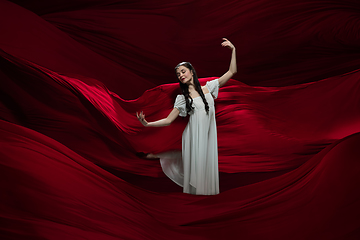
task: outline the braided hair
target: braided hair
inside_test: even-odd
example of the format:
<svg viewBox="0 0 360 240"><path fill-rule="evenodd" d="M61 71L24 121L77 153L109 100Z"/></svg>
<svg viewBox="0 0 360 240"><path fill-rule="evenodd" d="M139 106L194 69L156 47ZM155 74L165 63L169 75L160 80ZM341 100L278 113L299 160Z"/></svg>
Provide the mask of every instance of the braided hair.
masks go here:
<svg viewBox="0 0 360 240"><path fill-rule="evenodd" d="M175 72L181 66L183 66L187 68L191 71L193 72L193 80L196 92L197 91L198 92L202 99L204 103L207 114L209 113L209 106L207 101L203 92L200 84L195 70L191 64L192 63L186 62L180 62L175 68ZM193 100L189 94L189 92L188 85L183 83L179 81L179 84L183 94L185 98L186 104L186 109L188 114L195 108L193 107L192 106Z"/></svg>

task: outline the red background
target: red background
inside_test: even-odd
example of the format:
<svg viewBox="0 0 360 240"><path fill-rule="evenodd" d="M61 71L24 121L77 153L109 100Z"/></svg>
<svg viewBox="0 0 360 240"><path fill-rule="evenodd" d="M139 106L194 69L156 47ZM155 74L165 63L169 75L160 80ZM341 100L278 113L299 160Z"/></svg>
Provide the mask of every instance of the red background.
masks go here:
<svg viewBox="0 0 360 240"><path fill-rule="evenodd" d="M357 239L360 235L359 153L360 132L359 35L360 4L356 0L339 1L251 0L231 1L98 1L19 1L0 1L0 55L0 170L1 174L0 225L2 239ZM180 61L191 61L203 83L224 73L229 66L230 52L220 46L222 36L230 39L237 48L238 72L221 91L216 102L219 146L220 194L215 196L194 196L181 193L181 189L163 175L158 161L143 159L144 153L181 150L181 134L187 120L178 118L171 126L163 128L144 128L135 117L135 111L143 110L150 121L167 116L179 91L173 69Z"/></svg>

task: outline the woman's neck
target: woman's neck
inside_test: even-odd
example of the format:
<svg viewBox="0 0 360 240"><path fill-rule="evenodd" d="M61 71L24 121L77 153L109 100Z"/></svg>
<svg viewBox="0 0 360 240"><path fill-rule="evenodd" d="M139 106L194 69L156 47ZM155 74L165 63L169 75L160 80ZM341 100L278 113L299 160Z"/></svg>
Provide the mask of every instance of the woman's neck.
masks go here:
<svg viewBox="0 0 360 240"><path fill-rule="evenodd" d="M193 84L189 84L188 87L189 93L195 91L196 91L195 86Z"/></svg>
<svg viewBox="0 0 360 240"><path fill-rule="evenodd" d="M188 91L191 92L196 91L195 84L194 86L194 81L192 78L188 83Z"/></svg>

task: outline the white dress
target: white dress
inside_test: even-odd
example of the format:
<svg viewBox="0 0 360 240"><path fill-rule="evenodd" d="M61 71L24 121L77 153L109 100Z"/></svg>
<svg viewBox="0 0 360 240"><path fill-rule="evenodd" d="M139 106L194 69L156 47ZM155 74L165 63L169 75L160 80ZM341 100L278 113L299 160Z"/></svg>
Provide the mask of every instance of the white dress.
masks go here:
<svg viewBox="0 0 360 240"><path fill-rule="evenodd" d="M205 106L200 96L193 99L193 105L194 109L190 114L189 121L182 135L182 152L170 152L158 154L160 158L161 165L164 173L176 183L184 188L182 192L199 195L214 195L219 193L218 151L217 144L217 136L214 101L218 97L219 84L218 79L206 82L206 86L209 91L205 96L209 106L209 114L206 113ZM175 102L174 107L180 111L180 116L187 117L185 97L182 95L178 95Z"/></svg>

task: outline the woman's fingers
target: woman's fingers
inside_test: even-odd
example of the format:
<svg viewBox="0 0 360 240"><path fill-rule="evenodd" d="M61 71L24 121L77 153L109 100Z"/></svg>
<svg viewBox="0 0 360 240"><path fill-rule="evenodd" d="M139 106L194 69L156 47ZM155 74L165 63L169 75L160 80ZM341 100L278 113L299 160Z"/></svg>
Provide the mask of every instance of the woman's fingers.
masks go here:
<svg viewBox="0 0 360 240"><path fill-rule="evenodd" d="M136 114L137 118L141 121L145 119L145 116L142 111L140 113L136 112Z"/></svg>
<svg viewBox="0 0 360 240"><path fill-rule="evenodd" d="M221 45L224 47L229 47L227 48L233 49L234 47L232 43L227 39L225 38L221 38L224 40Z"/></svg>
<svg viewBox="0 0 360 240"><path fill-rule="evenodd" d="M221 45L224 46L228 46L230 42L230 41L225 38L222 39L224 40Z"/></svg>
<svg viewBox="0 0 360 240"><path fill-rule="evenodd" d="M136 115L138 119L143 125L144 126L148 125L147 124L147 121L145 119L145 115L142 110L140 113L136 112Z"/></svg>

